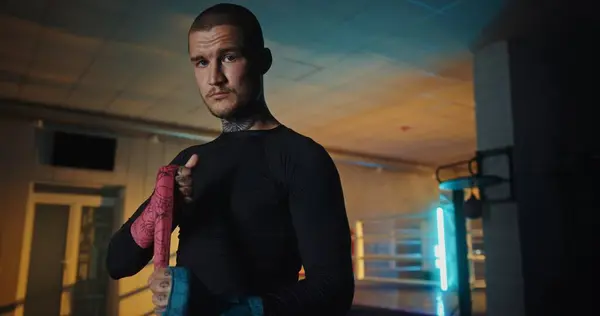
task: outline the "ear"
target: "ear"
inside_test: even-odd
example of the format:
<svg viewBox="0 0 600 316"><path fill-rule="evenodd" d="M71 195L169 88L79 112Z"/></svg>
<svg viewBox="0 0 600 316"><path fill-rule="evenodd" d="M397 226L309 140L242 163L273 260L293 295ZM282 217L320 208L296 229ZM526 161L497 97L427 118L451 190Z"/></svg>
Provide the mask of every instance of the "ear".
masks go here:
<svg viewBox="0 0 600 316"><path fill-rule="evenodd" d="M272 55L270 49L266 48L263 48L260 58L260 69L259 69L262 75L265 75L269 70L272 65Z"/></svg>

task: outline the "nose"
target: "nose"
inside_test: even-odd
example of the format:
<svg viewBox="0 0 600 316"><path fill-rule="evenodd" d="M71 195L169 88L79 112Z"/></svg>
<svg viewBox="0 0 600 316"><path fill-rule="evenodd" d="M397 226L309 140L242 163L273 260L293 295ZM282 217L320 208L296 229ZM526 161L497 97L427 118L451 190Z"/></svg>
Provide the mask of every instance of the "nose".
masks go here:
<svg viewBox="0 0 600 316"><path fill-rule="evenodd" d="M211 63L209 66L209 76L208 81L209 85L214 86L219 86L225 83L226 82L226 78L222 70L221 64L219 63Z"/></svg>

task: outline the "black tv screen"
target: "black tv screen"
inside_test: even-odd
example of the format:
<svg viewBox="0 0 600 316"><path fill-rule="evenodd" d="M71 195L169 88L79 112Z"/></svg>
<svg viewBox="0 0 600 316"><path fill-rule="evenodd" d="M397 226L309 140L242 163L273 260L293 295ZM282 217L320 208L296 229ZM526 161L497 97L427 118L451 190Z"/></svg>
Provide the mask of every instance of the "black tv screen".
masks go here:
<svg viewBox="0 0 600 316"><path fill-rule="evenodd" d="M65 167L109 171L113 171L115 162L116 146L117 140L113 138L87 135L83 134L55 131L53 137L53 142L51 160L51 165Z"/></svg>

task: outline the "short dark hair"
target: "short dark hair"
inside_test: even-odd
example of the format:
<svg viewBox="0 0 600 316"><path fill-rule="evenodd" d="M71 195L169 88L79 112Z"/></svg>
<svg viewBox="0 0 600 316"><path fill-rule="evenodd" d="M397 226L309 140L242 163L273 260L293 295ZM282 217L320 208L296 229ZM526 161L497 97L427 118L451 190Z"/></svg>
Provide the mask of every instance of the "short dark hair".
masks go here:
<svg viewBox="0 0 600 316"><path fill-rule="evenodd" d="M261 26L255 15L248 9L239 5L228 3L220 3L208 8L198 15L193 22L190 28L189 33L197 31L205 31L220 25L229 25L237 27L242 31L244 44L248 48L253 50L264 48L264 40Z"/></svg>

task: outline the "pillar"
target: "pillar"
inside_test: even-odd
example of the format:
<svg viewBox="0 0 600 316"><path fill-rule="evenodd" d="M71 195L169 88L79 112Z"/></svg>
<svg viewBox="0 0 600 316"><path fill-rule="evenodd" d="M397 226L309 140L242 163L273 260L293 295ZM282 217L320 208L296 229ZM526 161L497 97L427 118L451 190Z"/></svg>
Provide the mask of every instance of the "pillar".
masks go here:
<svg viewBox="0 0 600 316"><path fill-rule="evenodd" d="M512 173L507 159L492 157L483 160L481 173L512 177L512 182L481 190L486 199L500 199L510 195L511 185L514 193L508 202L486 204L483 216L484 239L486 256L487 316L523 316L576 315L580 312L597 310L594 295L600 261L597 253L600 248L599 226L594 219L600 211L600 203L593 198L600 193L600 119L598 115L600 83L596 69L600 59L597 44L597 13L588 4L594 2L548 0L543 2L523 0L509 4L504 12L486 29L473 49L477 136L478 150L512 146Z"/></svg>

